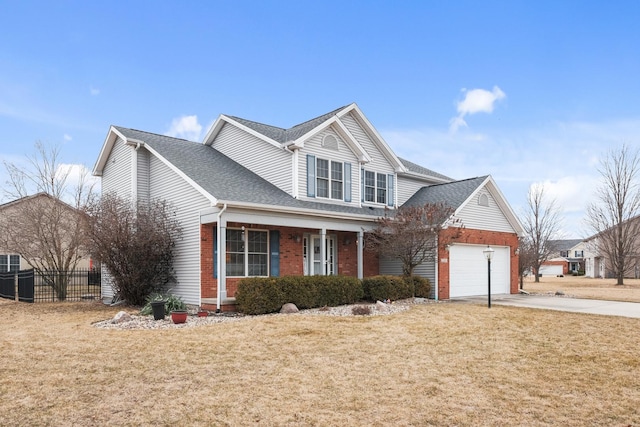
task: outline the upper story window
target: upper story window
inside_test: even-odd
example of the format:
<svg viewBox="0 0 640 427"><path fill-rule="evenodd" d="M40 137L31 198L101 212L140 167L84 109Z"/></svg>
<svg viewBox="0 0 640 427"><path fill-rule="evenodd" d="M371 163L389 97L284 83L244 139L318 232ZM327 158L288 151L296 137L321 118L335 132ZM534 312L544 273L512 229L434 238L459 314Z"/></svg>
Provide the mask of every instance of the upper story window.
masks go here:
<svg viewBox="0 0 640 427"><path fill-rule="evenodd" d="M583 257L584 255L584 251L581 250L579 251L576 250L575 253L575 257L578 258Z"/></svg>
<svg viewBox="0 0 640 427"><path fill-rule="evenodd" d="M351 163L336 161L330 159L316 158L315 155L307 154L307 197L340 200L347 202L351 202L351 196L352 192L351 185Z"/></svg>
<svg viewBox="0 0 640 427"><path fill-rule="evenodd" d="M393 205L393 199L392 195L393 189L393 175L389 175L385 174L372 172L373 171L363 170L363 201L368 202Z"/></svg>
<svg viewBox="0 0 640 427"><path fill-rule="evenodd" d="M0 255L0 272L15 272L19 271L20 267L20 255Z"/></svg>
<svg viewBox="0 0 640 427"><path fill-rule="evenodd" d="M569 255L568 256L568 251L560 251L560 256L563 257L568 257Z"/></svg>
<svg viewBox="0 0 640 427"><path fill-rule="evenodd" d="M343 200L343 164L340 162L317 158L317 196L319 197Z"/></svg>

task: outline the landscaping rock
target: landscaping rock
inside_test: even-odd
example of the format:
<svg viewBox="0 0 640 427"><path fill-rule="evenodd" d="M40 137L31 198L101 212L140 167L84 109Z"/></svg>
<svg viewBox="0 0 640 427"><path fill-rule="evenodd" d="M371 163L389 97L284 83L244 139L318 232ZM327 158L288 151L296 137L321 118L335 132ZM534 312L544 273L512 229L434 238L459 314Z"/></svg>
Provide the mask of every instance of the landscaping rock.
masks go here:
<svg viewBox="0 0 640 427"><path fill-rule="evenodd" d="M281 314L288 314L297 313L300 311L299 310L295 304L291 303L287 303L282 306L282 307L280 311Z"/></svg>
<svg viewBox="0 0 640 427"><path fill-rule="evenodd" d="M387 312L389 309L388 305L385 303L381 301L377 301L376 304L376 310L383 312Z"/></svg>
<svg viewBox="0 0 640 427"><path fill-rule="evenodd" d="M116 314L112 320L113 325L114 324L118 324L131 321L133 319L130 314L124 311L121 311Z"/></svg>
<svg viewBox="0 0 640 427"><path fill-rule="evenodd" d="M563 291L559 290L555 292L555 295L558 296L563 296L566 294Z"/></svg>

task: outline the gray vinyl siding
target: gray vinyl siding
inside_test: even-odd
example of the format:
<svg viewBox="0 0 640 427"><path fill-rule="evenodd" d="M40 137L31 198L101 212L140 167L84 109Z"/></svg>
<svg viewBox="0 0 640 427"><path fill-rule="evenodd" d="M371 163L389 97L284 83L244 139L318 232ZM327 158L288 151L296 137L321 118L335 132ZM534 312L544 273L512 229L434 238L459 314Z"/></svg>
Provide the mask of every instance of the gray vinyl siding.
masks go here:
<svg viewBox="0 0 640 427"><path fill-rule="evenodd" d="M152 155L150 161L150 198L167 200L173 207L177 208L177 216L182 228L182 237L177 242L175 249L174 269L178 283L173 286L173 292L181 296L184 301L189 304L200 304L200 211L210 206L210 202L170 168Z"/></svg>
<svg viewBox="0 0 640 427"><path fill-rule="evenodd" d="M291 195L293 190L292 154L281 148L276 147L230 124L225 124L213 143L213 147L225 155Z"/></svg>
<svg viewBox="0 0 640 427"><path fill-rule="evenodd" d="M101 188L102 194L116 194L122 197L130 198L132 193L131 158L133 150L128 146L119 137L114 144L113 148L105 165L101 179ZM114 294L111 284L111 278L107 270L103 266L102 271L102 278L101 293L103 298L111 298Z"/></svg>
<svg viewBox="0 0 640 427"><path fill-rule="evenodd" d="M122 139L118 138L115 143L103 170L101 181L102 194L114 193L124 197L131 197L132 184L131 165L132 148L126 145Z"/></svg>
<svg viewBox="0 0 640 427"><path fill-rule="evenodd" d="M365 169L379 173L394 174L395 172L393 167L367 134L353 117L350 113L340 119L345 126L372 159L370 163L364 165Z"/></svg>
<svg viewBox="0 0 640 427"><path fill-rule="evenodd" d="M431 298L435 298L435 288L436 284L435 277L435 260L428 260L415 268L414 273L417 276L428 278L431 283L431 289L429 297ZM402 275L402 263L397 259L384 257L380 257L379 262L379 270L381 275Z"/></svg>
<svg viewBox="0 0 640 427"><path fill-rule="evenodd" d="M307 155L310 154L322 159L351 164L351 203L341 202L348 205L359 206L360 196L360 180L358 159L338 134L331 127L304 142L304 149L299 150L298 165L299 198L304 200L325 201L340 203L340 201L335 199L313 198L307 197ZM335 136L338 141L338 150L326 148L322 146L323 137L329 134Z"/></svg>
<svg viewBox="0 0 640 427"><path fill-rule="evenodd" d="M421 188L426 186L430 184L423 181L414 179L398 175L397 180L397 202L400 207L412 196Z"/></svg>
<svg viewBox="0 0 640 427"><path fill-rule="evenodd" d="M141 147L137 152L137 181L138 201L148 202L150 199L150 176L149 172L150 164L150 155L149 151Z"/></svg>
<svg viewBox="0 0 640 427"><path fill-rule="evenodd" d="M369 135L360 125L354 117L350 113L340 118L341 121L365 151L371 159L371 162L359 166L359 169L363 168L368 171L387 174L393 174L396 178L394 181L394 192L397 201L398 180L394 168L372 140ZM361 181L357 182L357 189L358 199L356 200L361 200ZM358 170L358 177L362 173Z"/></svg>
<svg viewBox="0 0 640 427"><path fill-rule="evenodd" d="M515 232L493 197L489 191L483 189L472 197L459 213L458 216L462 222L463 226L468 229L476 229L503 232ZM489 206L483 206L478 203L479 198L482 193L488 195Z"/></svg>

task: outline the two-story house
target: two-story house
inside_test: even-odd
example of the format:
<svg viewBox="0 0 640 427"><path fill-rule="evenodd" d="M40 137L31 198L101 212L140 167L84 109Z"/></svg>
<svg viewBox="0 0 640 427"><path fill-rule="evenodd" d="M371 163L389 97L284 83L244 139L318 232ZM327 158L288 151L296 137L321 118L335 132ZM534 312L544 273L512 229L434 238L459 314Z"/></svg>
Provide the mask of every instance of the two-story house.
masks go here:
<svg viewBox="0 0 640 427"><path fill-rule="evenodd" d="M456 241L439 249L434 262L419 267L417 272L433 282L433 298L486 294L486 262L482 252L489 244L497 252L493 261L492 293L517 293L517 246L522 227L491 176L458 181L398 157L355 104L351 104L287 129L267 125L223 114L215 121L201 143L115 126L110 128L94 169L94 174L102 177L102 193L114 192L133 199L166 199L175 207L183 228L183 236L176 248L175 270L178 282L173 289L188 303L210 308L232 304L238 281L243 277L295 275L346 275L358 277L397 273L401 268L396 260L381 259L364 248L364 234L375 226L375 219L405 204L444 203L451 207L464 226ZM106 280L104 296L112 292Z"/></svg>
<svg viewBox="0 0 640 427"><path fill-rule="evenodd" d="M552 251L551 255L547 261L541 265L539 274L546 276L557 276L562 275L584 273L585 269L585 242L581 239L560 239L558 240L550 240L548 243Z"/></svg>

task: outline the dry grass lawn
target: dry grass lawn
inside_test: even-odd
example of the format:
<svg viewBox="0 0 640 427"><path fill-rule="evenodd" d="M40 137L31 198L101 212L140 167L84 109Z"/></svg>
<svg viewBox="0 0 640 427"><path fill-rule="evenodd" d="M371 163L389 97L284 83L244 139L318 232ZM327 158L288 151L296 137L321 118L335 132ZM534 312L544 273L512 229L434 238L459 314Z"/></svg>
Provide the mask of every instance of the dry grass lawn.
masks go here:
<svg viewBox="0 0 640 427"><path fill-rule="evenodd" d="M590 278L582 276L568 276L564 277L540 277L540 283L535 283L533 277L525 278L523 289L530 292L543 293L561 291L568 295L580 298L596 299L617 301L640 302L640 279L624 279L624 285L620 286L616 285L616 279L602 279Z"/></svg>
<svg viewBox="0 0 640 427"><path fill-rule="evenodd" d="M590 425L617 426L640 425L640 333L640 320L498 306L488 309L480 304L438 303L416 306L400 314L371 317L321 317L302 314L248 317L240 321L183 329L155 330L110 330L94 328L90 323L112 317L117 311L94 303L29 304L11 302L0 305L3 321L0 333L0 397L0 426L112 426L167 425L204 426L407 426L550 425L579 426Z"/></svg>

